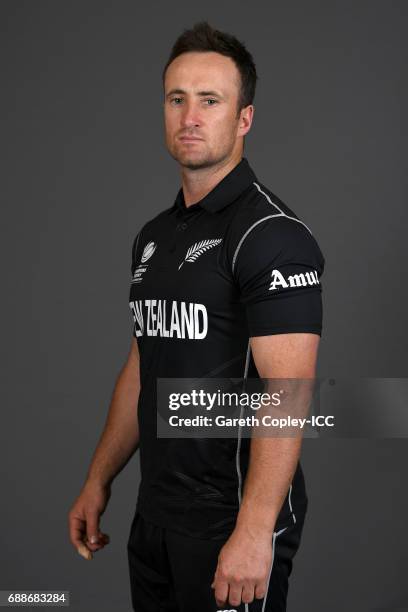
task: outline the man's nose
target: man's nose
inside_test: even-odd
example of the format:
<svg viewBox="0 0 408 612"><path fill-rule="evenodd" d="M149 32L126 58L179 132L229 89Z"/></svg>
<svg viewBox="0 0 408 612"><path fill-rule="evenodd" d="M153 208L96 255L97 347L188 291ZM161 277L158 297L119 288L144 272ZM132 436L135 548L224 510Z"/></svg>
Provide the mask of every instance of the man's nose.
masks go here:
<svg viewBox="0 0 408 612"><path fill-rule="evenodd" d="M186 103L183 109L181 116L181 120L182 126L187 128L190 127L199 126L201 122L199 114L199 110L195 104L190 103Z"/></svg>

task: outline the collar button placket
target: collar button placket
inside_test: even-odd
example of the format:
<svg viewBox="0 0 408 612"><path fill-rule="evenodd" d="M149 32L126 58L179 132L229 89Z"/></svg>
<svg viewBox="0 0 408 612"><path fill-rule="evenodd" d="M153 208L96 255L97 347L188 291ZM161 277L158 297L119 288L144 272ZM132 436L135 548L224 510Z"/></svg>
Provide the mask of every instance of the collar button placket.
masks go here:
<svg viewBox="0 0 408 612"><path fill-rule="evenodd" d="M177 232L181 232L184 231L188 228L188 224L184 220L176 225L174 238L172 243L169 249L169 252L173 253L176 249L177 243Z"/></svg>

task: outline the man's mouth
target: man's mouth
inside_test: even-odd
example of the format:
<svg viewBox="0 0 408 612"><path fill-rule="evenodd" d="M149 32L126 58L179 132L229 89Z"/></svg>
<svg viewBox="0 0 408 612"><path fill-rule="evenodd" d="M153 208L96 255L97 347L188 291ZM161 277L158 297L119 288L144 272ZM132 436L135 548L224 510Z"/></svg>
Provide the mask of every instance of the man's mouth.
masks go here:
<svg viewBox="0 0 408 612"><path fill-rule="evenodd" d="M202 141L203 139L198 137L188 136L183 136L179 138L180 141L185 142L193 142Z"/></svg>

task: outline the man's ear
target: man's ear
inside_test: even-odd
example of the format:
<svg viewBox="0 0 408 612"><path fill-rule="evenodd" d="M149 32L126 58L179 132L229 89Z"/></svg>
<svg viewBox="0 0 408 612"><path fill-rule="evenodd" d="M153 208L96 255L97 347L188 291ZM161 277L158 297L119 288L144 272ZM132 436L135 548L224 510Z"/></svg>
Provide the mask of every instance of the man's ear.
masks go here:
<svg viewBox="0 0 408 612"><path fill-rule="evenodd" d="M249 105L241 109L238 130L238 136L245 136L249 131L251 127L253 119L255 109L254 105Z"/></svg>

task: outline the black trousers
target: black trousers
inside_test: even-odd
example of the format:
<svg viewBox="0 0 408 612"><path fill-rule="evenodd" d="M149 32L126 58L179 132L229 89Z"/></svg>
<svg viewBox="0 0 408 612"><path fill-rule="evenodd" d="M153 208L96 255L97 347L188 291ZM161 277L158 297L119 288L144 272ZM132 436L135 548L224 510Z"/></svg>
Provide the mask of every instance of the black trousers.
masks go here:
<svg viewBox="0 0 408 612"><path fill-rule="evenodd" d="M127 547L130 577L132 604L135 612L217 612L220 608L216 603L213 590L211 586L217 565L218 555L226 540L207 540L189 537L166 528L159 527L145 520L140 514L136 512L131 527ZM243 612L285 612L288 589L288 579L291 573L293 558L300 544L305 515L296 516L296 522L274 533L273 556L267 593L264 599L256 599L251 603L235 607L227 603L220 610Z"/></svg>

